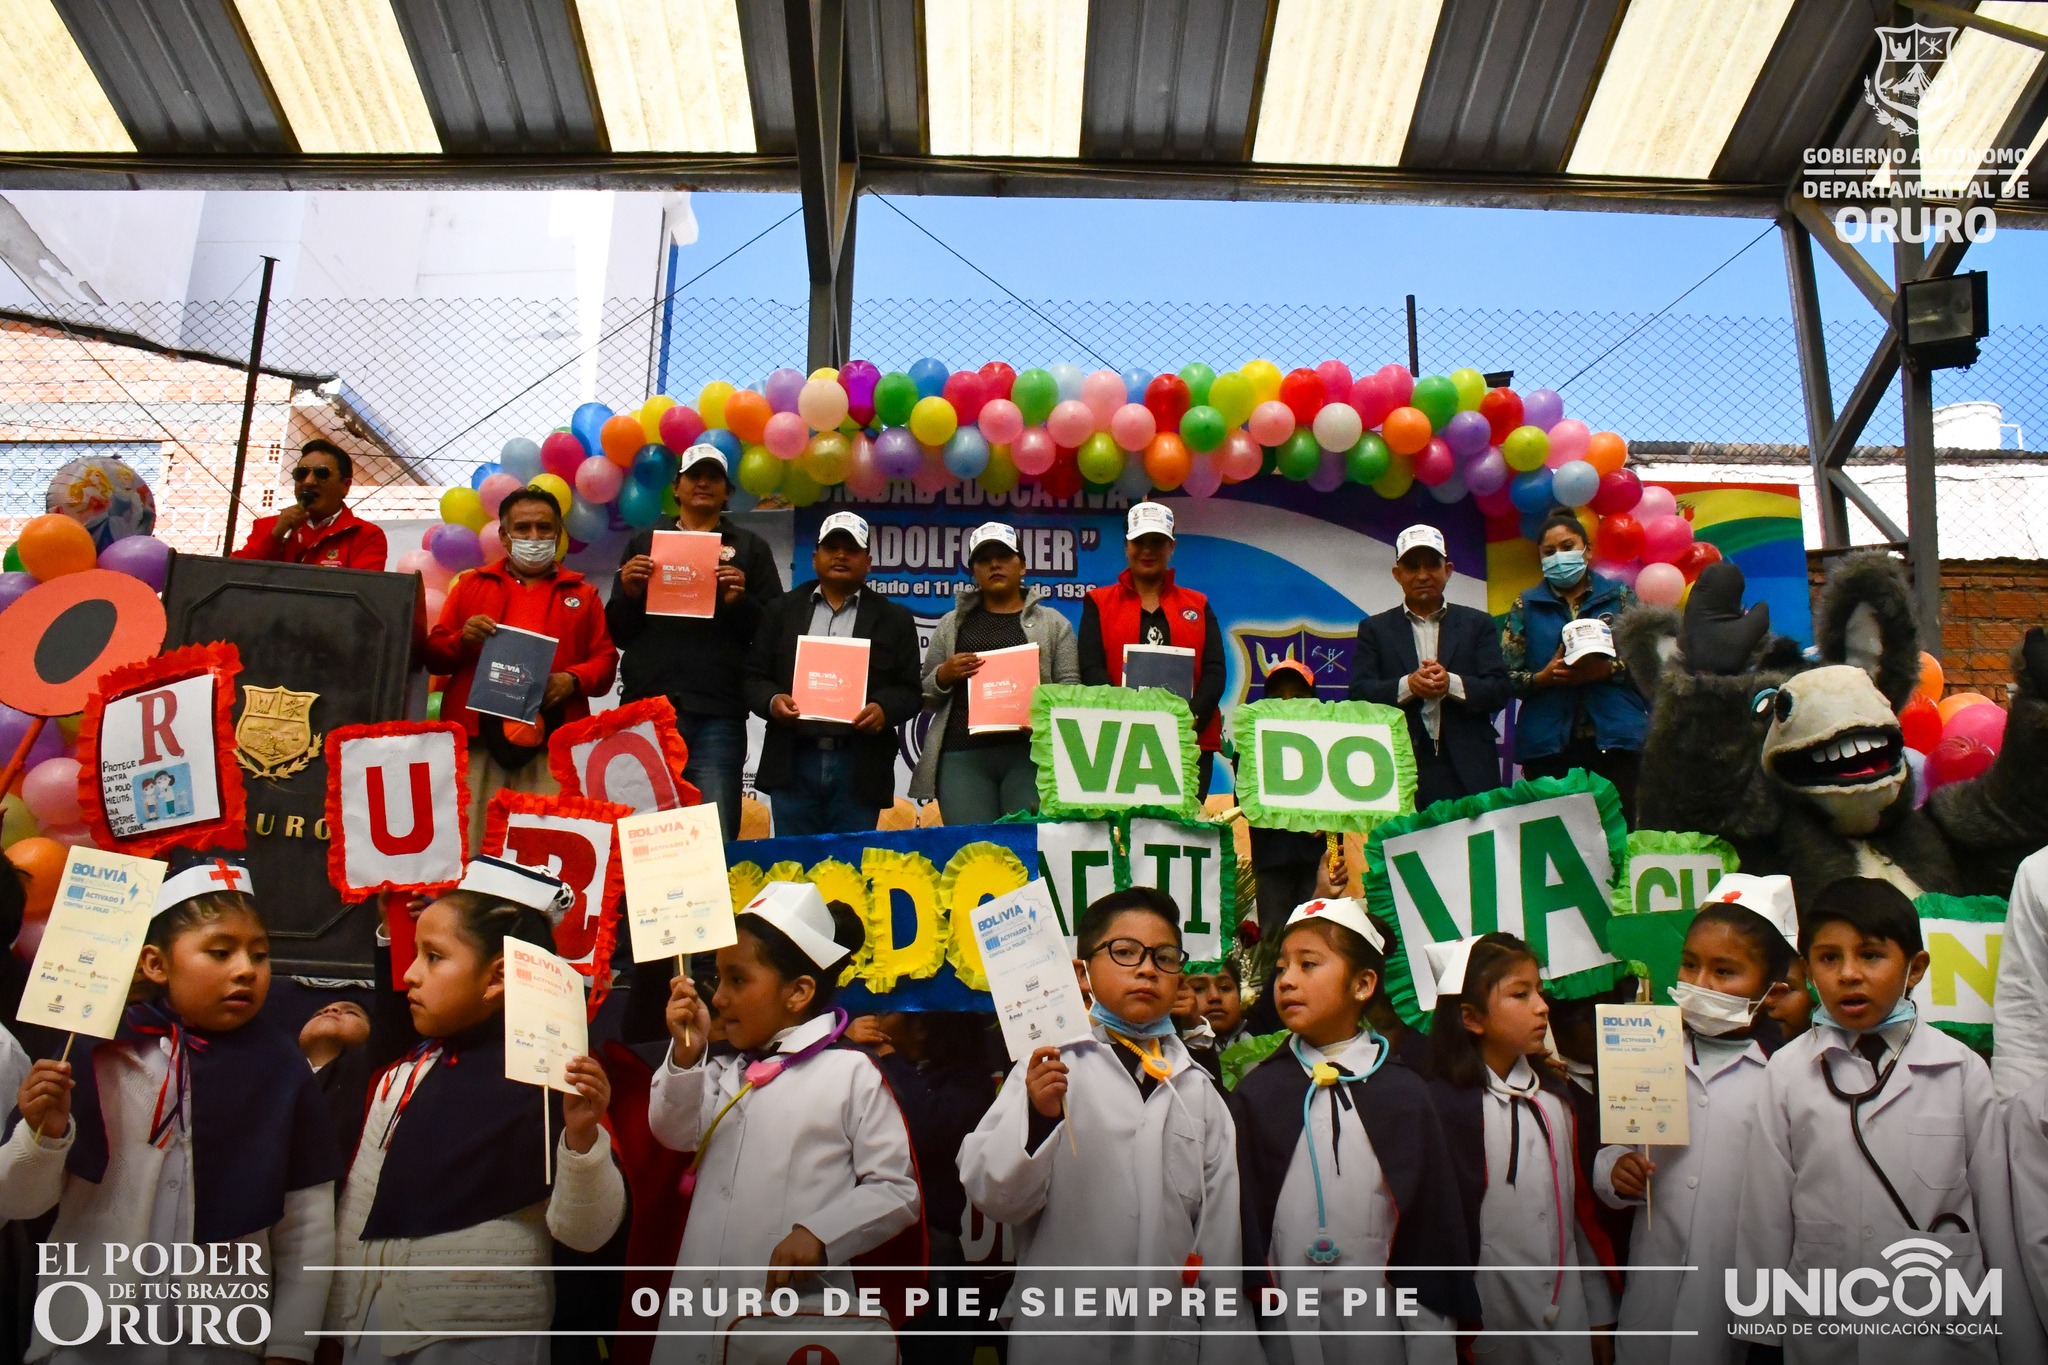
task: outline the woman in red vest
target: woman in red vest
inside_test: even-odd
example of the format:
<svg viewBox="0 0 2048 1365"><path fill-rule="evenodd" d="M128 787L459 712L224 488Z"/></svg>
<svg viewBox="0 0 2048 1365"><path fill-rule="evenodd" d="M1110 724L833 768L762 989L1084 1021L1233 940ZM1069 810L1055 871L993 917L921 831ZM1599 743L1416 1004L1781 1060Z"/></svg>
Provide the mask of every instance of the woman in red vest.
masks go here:
<svg viewBox="0 0 2048 1365"><path fill-rule="evenodd" d="M1204 594L1176 584L1171 564L1175 544L1173 512L1162 503L1147 501L1134 504L1127 515L1127 569L1116 582L1093 590L1085 600L1079 632L1080 674L1083 684L1123 686L1125 648L1130 645L1160 645L1191 649L1194 654L1194 683L1190 704L1200 748L1198 797L1207 793L1220 740L1219 705L1224 691L1226 668L1219 626Z"/></svg>

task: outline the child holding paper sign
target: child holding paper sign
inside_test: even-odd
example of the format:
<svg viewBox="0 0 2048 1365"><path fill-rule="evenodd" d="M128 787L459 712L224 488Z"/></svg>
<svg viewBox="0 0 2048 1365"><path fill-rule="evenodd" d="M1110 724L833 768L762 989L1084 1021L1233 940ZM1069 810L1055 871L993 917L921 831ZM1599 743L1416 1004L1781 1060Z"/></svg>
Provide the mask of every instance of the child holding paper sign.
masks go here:
<svg viewBox="0 0 2048 1365"><path fill-rule="evenodd" d="M499 859L480 857L470 864L460 886L426 906L415 927L416 956L405 974L407 1022L398 1019L382 991L370 1047L385 1054L417 1041L373 1083L365 1127L339 1204L337 1263L360 1268L334 1277L325 1328L340 1333L348 1365L371 1365L447 1342L494 1350L493 1335L546 1331L553 1315L552 1239L586 1253L605 1245L625 1217L625 1189L602 1121L611 1089L596 1059L580 1056L567 1066L573 1097L508 1079L505 1064L505 942L514 938L553 950L553 922L571 903L570 889L558 880ZM541 1145L545 1122L559 1132L549 1172ZM418 1269L435 1265L495 1267L488 1275ZM544 1119L544 1103L560 1109Z"/></svg>
<svg viewBox="0 0 2048 1365"><path fill-rule="evenodd" d="M25 1358L47 1358L55 1341L82 1342L105 1301L164 1297L168 1274L153 1281L104 1251L153 1243L236 1242L228 1263L261 1267L218 1285L223 1300L235 1295L268 1305L271 1327L262 1355L310 1357L328 1287L327 1265L334 1246L333 1184L340 1167L324 1105L291 1036L258 1017L270 987L269 943L245 867L211 858L163 880L135 973L141 990L111 1042L83 1038L68 1060L37 1061L19 1090L11 1134L0 1150L0 1219L28 1219L58 1209L50 1240L92 1250L84 1272L43 1276L43 1282L84 1281L84 1293L48 1295L48 1337L39 1331Z"/></svg>

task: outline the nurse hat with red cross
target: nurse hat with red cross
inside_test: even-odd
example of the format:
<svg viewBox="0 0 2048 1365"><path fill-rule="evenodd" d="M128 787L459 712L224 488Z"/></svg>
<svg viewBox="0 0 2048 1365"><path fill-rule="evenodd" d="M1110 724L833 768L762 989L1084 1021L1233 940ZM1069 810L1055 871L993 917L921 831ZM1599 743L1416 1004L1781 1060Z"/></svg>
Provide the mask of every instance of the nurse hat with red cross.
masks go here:
<svg viewBox="0 0 2048 1365"><path fill-rule="evenodd" d="M160 914L180 903L208 893L232 892L254 897L253 882L248 867L238 860L210 854L205 855L168 876L161 885L155 913Z"/></svg>

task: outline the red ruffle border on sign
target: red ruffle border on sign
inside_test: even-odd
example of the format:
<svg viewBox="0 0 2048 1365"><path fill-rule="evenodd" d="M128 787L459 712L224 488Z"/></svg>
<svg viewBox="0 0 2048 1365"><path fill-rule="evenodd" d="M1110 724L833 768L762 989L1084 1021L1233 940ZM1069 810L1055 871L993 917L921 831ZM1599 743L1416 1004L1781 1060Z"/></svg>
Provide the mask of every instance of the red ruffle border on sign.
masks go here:
<svg viewBox="0 0 2048 1365"><path fill-rule="evenodd" d="M335 727L327 735L328 774L325 813L330 833L328 861L331 884L345 896L360 899L389 892L435 894L454 886L459 878L447 881L408 883L386 881L363 887L352 886L346 879L346 853L341 798L341 749L349 742L362 739L411 737L441 733L451 736L455 746L454 776L457 801L457 829L463 865L471 856L467 844L470 798L466 777L467 759L467 735L462 725L451 721L427 722L393 721Z"/></svg>
<svg viewBox="0 0 2048 1365"><path fill-rule="evenodd" d="M519 813L594 820L612 825L611 850L599 910L599 924L589 965L571 964L593 981L587 1001L587 1016L593 1018L609 990L611 957L616 945L619 912L623 897L623 873L616 822L632 813L628 806L569 794L547 795L501 790L493 796L487 808L483 855L503 858L510 813Z"/></svg>
<svg viewBox="0 0 2048 1365"><path fill-rule="evenodd" d="M84 824L103 849L150 858L169 848L242 850L247 844L246 794L241 769L234 756L233 689L241 667L238 650L231 642L212 642L182 647L134 664L109 670L85 704L76 751L80 765L79 801ZM122 839L113 834L107 820L99 774L99 740L108 701L210 672L214 675L213 737L220 815L216 819Z"/></svg>
<svg viewBox="0 0 2048 1365"><path fill-rule="evenodd" d="M599 740L648 720L654 722L662 751L676 789L685 806L701 804L702 792L681 776L687 761L687 747L680 733L673 704L662 695L636 701L569 723L556 730L549 740L548 755L550 771L566 795L584 796L580 773L575 768L571 751L575 745Z"/></svg>

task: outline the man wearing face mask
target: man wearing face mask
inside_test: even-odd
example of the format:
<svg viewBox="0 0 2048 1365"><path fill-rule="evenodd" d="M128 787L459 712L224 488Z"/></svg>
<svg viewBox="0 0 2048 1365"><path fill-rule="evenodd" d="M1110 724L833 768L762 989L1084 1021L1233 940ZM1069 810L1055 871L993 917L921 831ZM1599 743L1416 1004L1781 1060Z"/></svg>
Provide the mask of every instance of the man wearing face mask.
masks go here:
<svg viewBox="0 0 2048 1365"><path fill-rule="evenodd" d="M294 501L276 514L256 519L247 541L233 554L236 558L384 571L389 550L383 529L356 516L344 501L352 487L352 460L348 454L329 441L318 439L305 443L291 474Z"/></svg>
<svg viewBox="0 0 2048 1365"><path fill-rule="evenodd" d="M470 736L468 783L473 802L470 847L481 847L484 817L491 794L501 789L548 794L560 790L547 765L546 738L558 725L590 715L589 698L605 695L613 684L617 660L597 588L579 574L558 564L556 557L561 540L561 510L549 494L523 488L507 496L499 509L499 528L507 557L462 575L449 589L440 619L428 636L427 661L433 673L450 675L443 692L442 718L462 724ZM553 637L557 642L538 720L531 726L476 712L466 705L483 642L503 625Z"/></svg>

